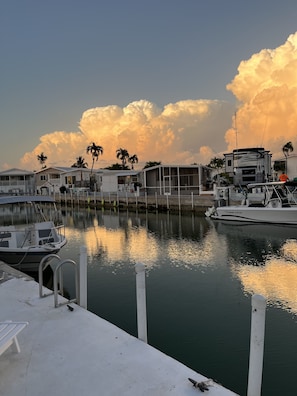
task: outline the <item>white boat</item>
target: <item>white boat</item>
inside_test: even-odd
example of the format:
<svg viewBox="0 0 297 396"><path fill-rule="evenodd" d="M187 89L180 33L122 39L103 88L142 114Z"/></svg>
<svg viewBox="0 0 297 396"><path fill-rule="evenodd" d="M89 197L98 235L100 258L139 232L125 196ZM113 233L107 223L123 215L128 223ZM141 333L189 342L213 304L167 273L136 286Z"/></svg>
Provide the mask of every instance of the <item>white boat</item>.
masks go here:
<svg viewBox="0 0 297 396"><path fill-rule="evenodd" d="M43 257L49 254L56 254L67 242L64 232L64 226L61 224L57 224L57 210L54 199L50 197L40 196L0 196L0 260L18 269L30 271L37 271L39 263ZM49 219L46 218L45 211L49 212ZM46 210L41 207L44 206Z"/></svg>
<svg viewBox="0 0 297 396"><path fill-rule="evenodd" d="M216 206L216 205L206 211L205 215L215 220L243 222L282 224L297 224L297 212L296 189L296 183L271 182L269 183L259 183L249 184L247 194L240 204L236 205ZM253 201L249 201L249 190L253 195ZM258 201L254 198L258 196Z"/></svg>

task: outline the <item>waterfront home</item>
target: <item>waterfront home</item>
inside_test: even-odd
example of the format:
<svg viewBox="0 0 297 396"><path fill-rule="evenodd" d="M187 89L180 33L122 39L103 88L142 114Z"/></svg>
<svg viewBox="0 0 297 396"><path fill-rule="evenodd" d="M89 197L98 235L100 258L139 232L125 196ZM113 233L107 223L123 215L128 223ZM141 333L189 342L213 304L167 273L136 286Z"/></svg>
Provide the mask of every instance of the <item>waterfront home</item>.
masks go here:
<svg viewBox="0 0 297 396"><path fill-rule="evenodd" d="M297 178L297 155L293 155L291 154L286 157L283 157L279 159L274 161L274 165L273 167L274 173L273 177L275 181L279 180L279 177L283 171L287 174L290 180L292 181Z"/></svg>
<svg viewBox="0 0 297 396"><path fill-rule="evenodd" d="M225 171L233 181L234 186L244 186L250 183L261 183L271 181L272 177L271 156L270 152L262 148L242 148L240 149L236 149L231 153L224 154Z"/></svg>
<svg viewBox="0 0 297 396"><path fill-rule="evenodd" d="M100 187L100 191L104 193L116 193L120 196L135 194L139 194L139 188L141 184L140 179L140 174L141 172L133 170L115 170L101 169L96 172L96 179L98 180Z"/></svg>
<svg viewBox="0 0 297 396"><path fill-rule="evenodd" d="M34 172L32 172L15 168L14 168L0 172L0 194L13 194L17 195L24 194L33 194L35 190L35 177Z"/></svg>
<svg viewBox="0 0 297 396"><path fill-rule="evenodd" d="M48 167L36 172L35 175L36 185L36 189L37 193L42 194L49 194L61 192L62 190L69 191L72 189L74 192L78 189L83 188L90 188L90 182L91 170L86 168L62 167Z"/></svg>
<svg viewBox="0 0 297 396"><path fill-rule="evenodd" d="M212 172L214 171L210 168L202 165L161 165L161 164L149 168L143 169L141 177L142 177L142 186L149 196L156 193L159 195L189 195L192 193L195 195L200 195L211 188Z"/></svg>

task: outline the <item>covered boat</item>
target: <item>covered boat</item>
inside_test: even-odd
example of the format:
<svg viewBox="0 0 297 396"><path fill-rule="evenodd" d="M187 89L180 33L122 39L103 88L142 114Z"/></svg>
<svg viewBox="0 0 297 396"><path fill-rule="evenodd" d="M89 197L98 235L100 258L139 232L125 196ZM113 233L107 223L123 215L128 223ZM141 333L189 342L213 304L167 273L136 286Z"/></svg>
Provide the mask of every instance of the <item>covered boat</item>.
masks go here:
<svg viewBox="0 0 297 396"><path fill-rule="evenodd" d="M37 271L39 263L44 256L57 253L67 242L64 231L64 227L57 216L58 212L53 198L44 196L0 196L0 260L19 269L31 271Z"/></svg>
<svg viewBox="0 0 297 396"><path fill-rule="evenodd" d="M269 183L259 183L249 184L244 198L239 205L228 205L220 200L221 206L215 206L207 210L205 215L215 220L233 221L240 222L266 223L279 224L288 224L297 225L297 216L296 183L271 182ZM250 193L253 197L253 202L249 198Z"/></svg>

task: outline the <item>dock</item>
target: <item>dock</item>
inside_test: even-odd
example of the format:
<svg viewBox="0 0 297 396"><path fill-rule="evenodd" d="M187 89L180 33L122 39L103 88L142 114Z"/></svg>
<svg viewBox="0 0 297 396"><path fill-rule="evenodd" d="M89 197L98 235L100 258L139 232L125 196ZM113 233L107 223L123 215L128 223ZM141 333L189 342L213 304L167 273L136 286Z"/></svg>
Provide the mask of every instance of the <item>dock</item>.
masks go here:
<svg viewBox="0 0 297 396"><path fill-rule="evenodd" d="M25 321L30 323L18 335L20 354L9 347L0 357L0 396L41 396L64 395L79 396L83 395L94 396L194 396L201 393L200 389L192 385L188 378L192 378L198 383L205 382L209 390L205 393L209 396L235 396L233 392L216 383L156 349L85 309L74 303L61 305L55 309L53 294L43 298L39 298L39 284L32 278L0 262L0 296L1 302L0 321ZM67 302L61 295L58 301Z"/></svg>

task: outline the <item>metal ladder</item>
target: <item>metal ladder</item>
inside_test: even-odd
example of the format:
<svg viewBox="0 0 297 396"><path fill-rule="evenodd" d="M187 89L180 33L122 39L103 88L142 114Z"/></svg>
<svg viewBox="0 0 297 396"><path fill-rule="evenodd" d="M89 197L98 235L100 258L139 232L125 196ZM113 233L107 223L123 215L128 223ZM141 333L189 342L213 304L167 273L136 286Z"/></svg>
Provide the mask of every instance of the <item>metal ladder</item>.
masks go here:
<svg viewBox="0 0 297 396"><path fill-rule="evenodd" d="M79 275L77 263L75 261L68 259L62 261L59 255L55 254L50 254L42 258L40 262L38 270L39 278L39 297L43 298L48 296L54 294L54 304L56 309L59 306L65 305L73 302L78 303L79 301ZM75 285L76 297L70 300L64 301L61 303L58 302L58 296L59 294L64 297L63 292L63 278L62 267L66 264L73 264L75 271ZM53 270L53 292L47 293L48 294L43 293L43 272L50 264L53 259L58 260L58 263Z"/></svg>

